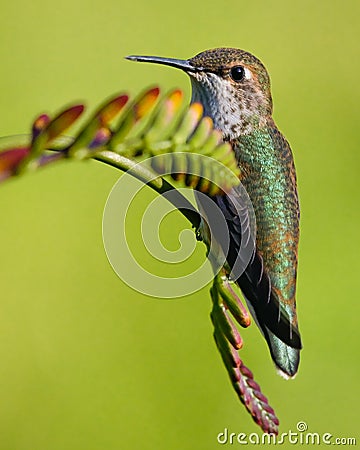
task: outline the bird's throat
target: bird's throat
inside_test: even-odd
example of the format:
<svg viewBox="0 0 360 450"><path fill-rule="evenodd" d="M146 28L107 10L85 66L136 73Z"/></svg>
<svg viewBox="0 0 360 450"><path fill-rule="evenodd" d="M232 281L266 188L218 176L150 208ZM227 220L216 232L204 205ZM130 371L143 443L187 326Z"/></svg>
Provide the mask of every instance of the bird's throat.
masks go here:
<svg viewBox="0 0 360 450"><path fill-rule="evenodd" d="M202 75L196 73L197 77L191 75L192 91L191 103L197 102L201 103L204 109L203 115L210 117L213 121L214 127L220 131L225 141L233 140L242 135L248 135L252 133L257 129L261 128L266 125L266 118L253 111L253 109L240 99L235 98L231 89L231 85L227 86L223 81L218 80L215 74L212 79L208 77L206 81L196 79Z"/></svg>

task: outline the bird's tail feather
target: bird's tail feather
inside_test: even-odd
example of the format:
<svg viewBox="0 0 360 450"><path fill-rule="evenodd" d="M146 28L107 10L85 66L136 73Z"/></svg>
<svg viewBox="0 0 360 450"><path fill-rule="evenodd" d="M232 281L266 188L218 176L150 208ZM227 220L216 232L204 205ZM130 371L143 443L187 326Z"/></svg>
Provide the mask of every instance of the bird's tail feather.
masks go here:
<svg viewBox="0 0 360 450"><path fill-rule="evenodd" d="M249 309L256 323L266 340L270 351L271 356L279 374L286 379L294 378L298 370L300 359L300 349L289 346L280 339L266 326L261 324L258 319L253 306L249 300L245 298Z"/></svg>
<svg viewBox="0 0 360 450"><path fill-rule="evenodd" d="M264 335L268 343L271 355L273 360L280 375L287 379L294 378L298 370L300 359L300 350L289 346L276 337L271 331L267 329Z"/></svg>

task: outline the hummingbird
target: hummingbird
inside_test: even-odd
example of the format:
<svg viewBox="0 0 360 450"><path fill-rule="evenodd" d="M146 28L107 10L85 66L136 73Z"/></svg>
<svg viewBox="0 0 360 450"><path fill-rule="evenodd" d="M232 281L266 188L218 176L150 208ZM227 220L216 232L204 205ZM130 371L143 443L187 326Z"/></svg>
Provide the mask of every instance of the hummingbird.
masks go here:
<svg viewBox="0 0 360 450"><path fill-rule="evenodd" d="M300 214L297 187L296 174L292 152L289 143L278 129L272 117L273 107L269 74L260 60L250 53L236 48L217 48L204 51L187 60L149 56L127 56L129 60L167 65L180 69L190 77L192 89L191 102L202 103L204 116L209 116L213 121L214 127L221 132L223 140L230 143L235 154L241 174L240 179L252 203L256 219L256 245L251 259L243 273L235 279L243 294L250 311L267 342L271 356L280 375L287 379L295 377L299 366L301 343L296 310L296 287ZM229 224L230 236L230 246L226 258L230 268L235 264L241 238L236 213L226 200L217 202Z"/></svg>

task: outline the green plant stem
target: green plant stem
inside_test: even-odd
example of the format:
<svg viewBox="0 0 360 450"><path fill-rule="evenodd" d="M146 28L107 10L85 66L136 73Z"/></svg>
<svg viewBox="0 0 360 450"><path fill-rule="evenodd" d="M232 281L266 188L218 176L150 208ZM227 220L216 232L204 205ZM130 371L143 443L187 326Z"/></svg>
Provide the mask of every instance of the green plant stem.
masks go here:
<svg viewBox="0 0 360 450"><path fill-rule="evenodd" d="M162 195L171 192L171 196L165 196L189 221L196 230L200 225L201 217L199 213L195 210L193 206L174 186L161 177L154 177L154 173L149 170L142 164L140 164L123 156L107 150L100 150L102 151L97 151L93 159L97 160L106 164L117 168L130 174L146 184L159 194Z"/></svg>

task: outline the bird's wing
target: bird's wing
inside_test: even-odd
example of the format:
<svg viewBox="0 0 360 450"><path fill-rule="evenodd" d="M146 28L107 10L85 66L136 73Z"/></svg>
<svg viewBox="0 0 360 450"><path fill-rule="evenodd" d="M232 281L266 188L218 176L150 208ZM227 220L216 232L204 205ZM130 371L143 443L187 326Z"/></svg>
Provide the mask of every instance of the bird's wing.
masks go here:
<svg viewBox="0 0 360 450"><path fill-rule="evenodd" d="M251 226L253 213L250 201L244 188L240 185L232 190L226 195L211 197L223 214L226 223L227 231L222 227L211 227L211 219L214 215L209 205L197 197L198 202L209 223L213 239L219 242L225 255L227 263L231 271L230 275L233 280L237 282L247 301L251 306L258 325L267 339L268 329L285 344L293 348L301 349L301 341L299 331L290 323L287 313L281 306L278 300L271 290L271 281L264 267L262 258L256 248L254 231ZM228 233L228 240L223 236Z"/></svg>

